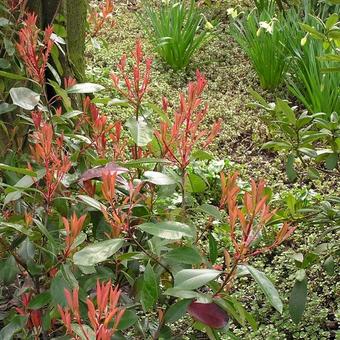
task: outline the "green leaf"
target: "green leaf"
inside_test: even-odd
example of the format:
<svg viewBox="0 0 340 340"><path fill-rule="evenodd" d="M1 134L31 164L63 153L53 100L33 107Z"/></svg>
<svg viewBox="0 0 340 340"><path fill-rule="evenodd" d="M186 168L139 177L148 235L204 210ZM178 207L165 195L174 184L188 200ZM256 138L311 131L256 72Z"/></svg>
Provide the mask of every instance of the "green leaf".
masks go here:
<svg viewBox="0 0 340 340"><path fill-rule="evenodd" d="M0 221L0 233L9 229L13 229L23 234L28 236L32 235L32 230L28 229L24 226L20 224L15 223L5 222Z"/></svg>
<svg viewBox="0 0 340 340"><path fill-rule="evenodd" d="M52 279L50 287L50 291L51 299L54 305L58 305L59 304L63 307L67 306L66 298L64 292L65 289L72 291L72 287L73 288L71 283L67 281L62 272L63 271L58 271L57 275Z"/></svg>
<svg viewBox="0 0 340 340"><path fill-rule="evenodd" d="M2 77L15 80L26 80L27 78L23 76L16 74L8 72L2 71L0 71L0 77Z"/></svg>
<svg viewBox="0 0 340 340"><path fill-rule="evenodd" d="M143 283L141 293L141 302L144 310L147 311L151 310L156 303L158 299L159 293L158 286L159 286L156 274L154 272L152 267L149 262L145 269L143 277Z"/></svg>
<svg viewBox="0 0 340 340"><path fill-rule="evenodd" d="M170 162L166 160L158 158L139 158L141 159L134 160L130 160L121 164L122 165L127 168L139 168L145 165L160 163L168 164Z"/></svg>
<svg viewBox="0 0 340 340"><path fill-rule="evenodd" d="M198 302L204 303L208 303L212 302L212 297L195 291L189 290L184 290L180 288L168 288L164 293L164 295L168 295L184 299L194 299Z"/></svg>
<svg viewBox="0 0 340 340"><path fill-rule="evenodd" d="M258 270L251 266L247 265L246 267L249 271L252 276L258 284L274 308L280 313L282 313L283 309L283 305L278 293L276 289L270 280L266 277L264 273Z"/></svg>
<svg viewBox="0 0 340 340"><path fill-rule="evenodd" d="M178 289L189 290L196 289L202 286L211 281L219 276L222 272L216 270L210 269L185 269L176 273L175 278L174 276L175 281L174 288Z"/></svg>
<svg viewBox="0 0 340 340"><path fill-rule="evenodd" d="M298 149L298 151L312 158L318 157L317 156L317 154L315 150L309 148L303 147L302 147Z"/></svg>
<svg viewBox="0 0 340 340"><path fill-rule="evenodd" d="M125 125L129 130L132 138L135 143L139 146L145 146L150 142L152 141L153 135L153 131L152 129L147 123L143 117L138 117L138 121L133 117L129 118L125 124Z"/></svg>
<svg viewBox="0 0 340 340"><path fill-rule="evenodd" d="M22 195L21 190L31 187L31 186L42 178L45 174L45 169L41 169L36 172L36 177L34 177L26 175L23 177L15 184L14 188L18 188L18 191L14 191L7 194L4 201L4 205L8 204L10 202L20 199Z"/></svg>
<svg viewBox="0 0 340 340"><path fill-rule="evenodd" d="M71 325L72 329L81 340L94 340L96 339L96 335L92 328L87 325L82 325L80 328L80 325L75 323L72 323ZM87 336L84 335L83 331L84 329L87 334Z"/></svg>
<svg viewBox="0 0 340 340"><path fill-rule="evenodd" d="M207 187L207 185L200 175L198 175L193 173L189 173L188 176L188 183L187 181L188 187L188 191L194 193L200 193L205 191Z"/></svg>
<svg viewBox="0 0 340 340"><path fill-rule="evenodd" d="M99 211L106 210L106 207L101 203L95 199L89 196L85 195L78 195L77 197L81 199L83 202Z"/></svg>
<svg viewBox="0 0 340 340"><path fill-rule="evenodd" d="M3 340L12 340L14 335L19 331L24 329L25 326L27 322L27 317L25 316L21 316L17 315L11 320L12 321L0 330L0 339Z"/></svg>
<svg viewBox="0 0 340 340"><path fill-rule="evenodd" d="M33 171L27 169L14 167L10 166L6 164L0 163L0 169L2 170L14 172L21 174L26 175L33 177L36 177L37 175L37 173Z"/></svg>
<svg viewBox="0 0 340 340"><path fill-rule="evenodd" d="M289 300L289 311L292 319L295 324L297 324L301 321L303 313L305 308L307 297L307 281L305 277L302 281L296 280Z"/></svg>
<svg viewBox="0 0 340 340"><path fill-rule="evenodd" d="M330 170L332 170L336 167L339 160L339 154L335 153L331 153L333 154L328 155L325 161L326 168Z"/></svg>
<svg viewBox="0 0 340 340"><path fill-rule="evenodd" d="M330 29L336 24L339 19L339 17L337 13L334 13L328 17L326 21L326 25L325 23L327 29L329 30Z"/></svg>
<svg viewBox="0 0 340 340"><path fill-rule="evenodd" d="M218 256L217 242L216 241L214 237L210 232L208 236L209 240L209 258L212 264L214 264L215 263Z"/></svg>
<svg viewBox="0 0 340 340"><path fill-rule="evenodd" d="M217 220L221 220L222 218L222 216L220 210L215 206L208 204L202 204L198 209L213 217Z"/></svg>
<svg viewBox="0 0 340 340"><path fill-rule="evenodd" d="M73 258L74 264L82 266L92 266L98 263L105 261L121 248L125 240L119 239L111 239L100 242L92 244L86 247L74 254Z"/></svg>
<svg viewBox="0 0 340 340"><path fill-rule="evenodd" d="M188 237L193 238L195 233L191 227L183 223L172 221L164 221L157 223L150 223L152 222L142 224L137 226L140 229L152 235L162 238L172 240L177 240L183 237Z"/></svg>
<svg viewBox="0 0 340 340"><path fill-rule="evenodd" d="M79 83L67 89L67 93L72 94L84 94L97 92L102 90L105 88L101 85L92 83Z"/></svg>
<svg viewBox="0 0 340 340"><path fill-rule="evenodd" d="M17 275L19 271L19 269L16 263L15 258L11 255L5 260L1 262L0 271L0 282L4 283L5 284L9 284L13 282L16 278Z"/></svg>
<svg viewBox="0 0 340 340"><path fill-rule="evenodd" d="M329 276L334 276L335 274L335 264L334 259L332 255L330 255L325 261L323 265L325 269L325 270Z"/></svg>
<svg viewBox="0 0 340 340"><path fill-rule="evenodd" d="M42 293L41 293L33 298L30 302L29 304L29 308L34 310L39 309L44 306L48 304L51 300L51 295L49 291L47 291Z"/></svg>
<svg viewBox="0 0 340 340"><path fill-rule="evenodd" d="M200 264L202 261L200 254L197 249L190 247L184 247L186 246L182 247L176 248L172 250L165 254L164 258L169 261L177 263L190 264L194 265L195 264Z"/></svg>
<svg viewBox="0 0 340 340"><path fill-rule="evenodd" d="M289 154L287 159L286 166L286 172L288 179L290 182L294 182L297 177L297 173L294 167L295 158L293 154Z"/></svg>
<svg viewBox="0 0 340 340"><path fill-rule="evenodd" d="M13 103L14 104L24 109L29 110L33 110L38 104L40 100L40 94L37 93L27 88L23 87L19 87L17 88L11 88L9 92L12 99Z"/></svg>
<svg viewBox="0 0 340 340"><path fill-rule="evenodd" d="M186 312L188 307L192 300L190 299L184 299L178 301L174 304L169 307L165 314L164 319L166 323L173 323L180 319L184 316Z"/></svg>
<svg viewBox="0 0 340 340"><path fill-rule="evenodd" d="M5 113L10 112L16 109L17 107L16 105L5 103L7 102L4 102L0 104L0 115Z"/></svg>
<svg viewBox="0 0 340 340"><path fill-rule="evenodd" d="M146 177L148 182L158 185L172 185L176 183L174 179L167 175L163 173L154 171L145 171L143 175L145 177Z"/></svg>
<svg viewBox="0 0 340 340"><path fill-rule="evenodd" d="M138 317L135 311L133 310L126 310L123 315L121 319L117 328L119 330L124 330L134 325L138 321Z"/></svg>
<svg viewBox="0 0 340 340"><path fill-rule="evenodd" d="M326 36L317 30L315 28L303 23L300 23L301 28L312 35L315 39L322 40L326 40Z"/></svg>

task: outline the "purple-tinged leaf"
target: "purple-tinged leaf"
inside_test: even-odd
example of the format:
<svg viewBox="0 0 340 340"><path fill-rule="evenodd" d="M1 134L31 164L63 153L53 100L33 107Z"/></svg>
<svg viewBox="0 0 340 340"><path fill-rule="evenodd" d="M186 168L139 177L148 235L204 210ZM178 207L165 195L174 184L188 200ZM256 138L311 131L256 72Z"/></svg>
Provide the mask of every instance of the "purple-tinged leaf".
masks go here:
<svg viewBox="0 0 340 340"><path fill-rule="evenodd" d="M188 312L194 319L207 325L212 328L216 328L217 329L225 327L227 325L229 318L228 314L221 308L217 304L213 303L206 303L192 302L188 308Z"/></svg>
<svg viewBox="0 0 340 340"><path fill-rule="evenodd" d="M84 172L80 179L81 182L87 181L95 178L99 178L103 176L103 174L115 174L119 175L130 171L126 168L121 167L112 161L104 166L92 168Z"/></svg>

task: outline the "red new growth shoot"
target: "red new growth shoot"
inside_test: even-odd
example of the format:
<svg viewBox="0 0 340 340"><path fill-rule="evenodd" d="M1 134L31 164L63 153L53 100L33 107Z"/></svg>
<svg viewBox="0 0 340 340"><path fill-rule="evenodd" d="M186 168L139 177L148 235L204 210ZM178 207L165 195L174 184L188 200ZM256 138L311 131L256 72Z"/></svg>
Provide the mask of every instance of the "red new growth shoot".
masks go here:
<svg viewBox="0 0 340 340"><path fill-rule="evenodd" d="M45 72L50 54L53 46L53 42L51 38L53 31L51 26L47 27L44 32L44 36L42 44L39 41L39 36L40 30L36 27L37 19L37 15L29 13L24 21L24 27L18 32L19 40L17 47L19 54L25 64L27 72L30 77L41 85L45 84Z"/></svg>
<svg viewBox="0 0 340 340"><path fill-rule="evenodd" d="M221 125L221 121L215 122L210 130L202 128L208 109L207 105L201 107L202 101L201 95L207 83L205 78L198 70L196 73L196 81L189 83L187 95L181 92L179 106L174 115L173 123L168 114L168 102L166 98L163 98L163 110L168 119L161 121L159 131L156 131L155 134L162 148L162 156L177 165L181 170L185 170L190 162L190 156L194 148L199 145L205 149L213 140L220 130Z"/></svg>

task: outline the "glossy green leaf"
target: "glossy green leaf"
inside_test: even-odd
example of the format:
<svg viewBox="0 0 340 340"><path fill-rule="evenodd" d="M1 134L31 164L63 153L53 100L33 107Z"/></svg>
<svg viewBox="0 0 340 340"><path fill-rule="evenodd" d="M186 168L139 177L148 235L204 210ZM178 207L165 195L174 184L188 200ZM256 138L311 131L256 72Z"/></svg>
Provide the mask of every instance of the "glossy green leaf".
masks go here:
<svg viewBox="0 0 340 340"><path fill-rule="evenodd" d="M193 229L189 226L183 223L172 221L164 221L157 223L150 223L152 222L142 224L137 226L140 229L152 235L162 238L172 240L177 240L183 237L190 237L190 238L194 237L194 233Z"/></svg>
<svg viewBox="0 0 340 340"><path fill-rule="evenodd" d="M164 255L165 260L169 261L173 263L194 264L200 264L202 261L200 254L196 248L188 247L180 247L172 250L168 252Z"/></svg>
<svg viewBox="0 0 340 340"><path fill-rule="evenodd" d="M286 165L286 173L289 180L291 182L295 181L295 180L297 177L297 173L294 167L295 158L293 154L289 154L287 158Z"/></svg>
<svg viewBox="0 0 340 340"><path fill-rule="evenodd" d="M29 110L33 110L38 104L40 100L40 94L37 93L27 88L23 87L18 87L16 88L11 88L9 92L12 99L13 103L14 104L24 109Z"/></svg>
<svg viewBox="0 0 340 340"><path fill-rule="evenodd" d="M169 307L166 312L164 318L165 322L170 324L175 322L180 319L184 316L186 312L188 307L192 300L190 299L184 299L178 301L174 304Z"/></svg>
<svg viewBox="0 0 340 340"><path fill-rule="evenodd" d="M117 328L119 330L124 330L132 326L136 323L138 322L138 317L135 311L133 310L126 310L123 315L121 319Z"/></svg>
<svg viewBox="0 0 340 340"><path fill-rule="evenodd" d="M130 117L125 124L129 131L133 140L137 145L138 146L145 146L149 143L150 143L153 137L153 132L152 128L151 128L143 117L139 117L137 121L134 117Z"/></svg>
<svg viewBox="0 0 340 340"><path fill-rule="evenodd" d="M106 210L106 207L101 203L95 199L89 196L85 195L78 195L78 199L79 197L83 202L99 211Z"/></svg>
<svg viewBox="0 0 340 340"><path fill-rule="evenodd" d="M174 179L167 175L163 173L154 171L145 171L143 175L145 178L146 176L147 181L156 185L172 185L176 183Z"/></svg>
<svg viewBox="0 0 340 340"><path fill-rule="evenodd" d="M27 322L27 318L26 316L22 316L16 315L7 325L0 330L0 339L3 340L12 340L14 335L18 332L22 330L25 326Z"/></svg>
<svg viewBox="0 0 340 340"><path fill-rule="evenodd" d="M86 247L74 254L73 258L74 264L82 266L92 266L98 263L105 261L121 248L125 240L119 239L111 239L100 242L92 244Z"/></svg>
<svg viewBox="0 0 340 340"><path fill-rule="evenodd" d="M203 192L207 189L207 185L201 176L198 175L193 173L189 173L188 175L187 188L189 192L195 193L199 193Z"/></svg>
<svg viewBox="0 0 340 340"><path fill-rule="evenodd" d="M213 217L217 220L221 220L222 219L222 215L220 211L216 206L209 204L202 204L198 209Z"/></svg>
<svg viewBox="0 0 340 340"><path fill-rule="evenodd" d="M187 290L196 289L204 285L218 277L222 273L216 270L210 269L185 269L176 273L175 277L175 281L174 288L179 289Z"/></svg>
<svg viewBox="0 0 340 340"><path fill-rule="evenodd" d="M151 310L156 303L158 299L159 294L159 290L158 288L159 284L157 278L157 277L150 263L148 263L145 269L143 277L143 283L141 293L141 302L144 310L147 311Z"/></svg>
<svg viewBox="0 0 340 340"><path fill-rule="evenodd" d="M75 85L67 89L67 93L72 94L84 94L97 92L102 90L105 88L101 85L92 83L78 83L80 84L75 84Z"/></svg>
<svg viewBox="0 0 340 340"><path fill-rule="evenodd" d="M305 307L307 299L307 281L305 277L302 281L296 280L289 300L289 311L292 319L295 324L297 324L301 321L302 317Z"/></svg>
<svg viewBox="0 0 340 340"><path fill-rule="evenodd" d="M212 264L214 264L215 263L218 256L217 242L216 241L214 237L210 232L208 236L209 242L209 258Z"/></svg>
<svg viewBox="0 0 340 340"><path fill-rule="evenodd" d="M2 170L14 172L21 174L27 175L32 177L36 177L37 176L36 172L29 170L30 169L21 168L10 166L6 164L0 163L0 169Z"/></svg>
<svg viewBox="0 0 340 340"><path fill-rule="evenodd" d="M49 291L47 291L42 293L41 293L36 296L33 298L32 299L29 304L29 308L34 310L39 309L48 304L51 300L51 295Z"/></svg>
<svg viewBox="0 0 340 340"><path fill-rule="evenodd" d="M276 289L272 283L266 276L264 273L258 270L251 266L247 265L246 267L252 276L258 284L262 290L273 307L280 313L282 313L283 309L283 305L278 293Z"/></svg>

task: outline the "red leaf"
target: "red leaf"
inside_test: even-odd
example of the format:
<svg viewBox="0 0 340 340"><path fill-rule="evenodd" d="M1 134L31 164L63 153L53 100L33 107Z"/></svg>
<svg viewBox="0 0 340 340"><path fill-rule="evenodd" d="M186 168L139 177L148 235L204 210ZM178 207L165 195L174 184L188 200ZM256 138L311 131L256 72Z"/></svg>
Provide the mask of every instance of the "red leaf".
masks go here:
<svg viewBox="0 0 340 340"><path fill-rule="evenodd" d="M203 304L205 303L192 302L188 308L188 312L194 319L207 325L212 328L222 328L226 326L228 322L229 318L228 314L221 308L217 304L213 303L209 303Z"/></svg>
<svg viewBox="0 0 340 340"><path fill-rule="evenodd" d="M103 174L112 173L116 173L117 175L128 172L129 170L125 168L118 166L116 163L112 162L105 165L105 166L93 168L88 170L84 172L80 179L81 182L87 181L92 179L94 178L98 178L102 177Z"/></svg>

